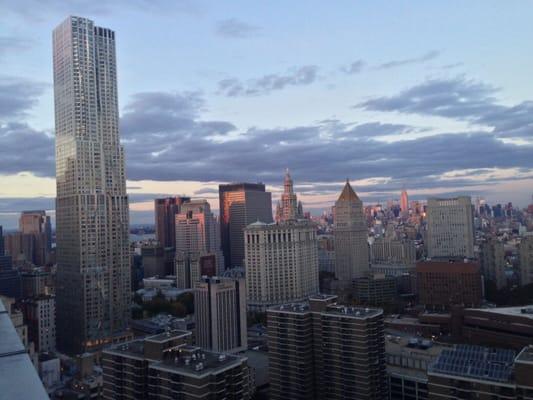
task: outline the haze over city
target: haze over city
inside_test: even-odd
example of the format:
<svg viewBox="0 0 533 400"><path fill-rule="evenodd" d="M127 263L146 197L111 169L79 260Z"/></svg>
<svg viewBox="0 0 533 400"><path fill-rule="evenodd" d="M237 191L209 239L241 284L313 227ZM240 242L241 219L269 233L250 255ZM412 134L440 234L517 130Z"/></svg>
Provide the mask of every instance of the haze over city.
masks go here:
<svg viewBox="0 0 533 400"><path fill-rule="evenodd" d="M320 0L302 3L272 2L268 3L168 1L63 2L1 1L0 24L0 223L7 229L16 227L19 213L27 209L53 210L55 194L54 125L51 47L51 30L68 14L97 19L102 26L111 26L116 31L121 140L125 147L131 223L153 223L153 198L171 194L185 194L207 198L216 212L218 205L218 183L238 181L264 181L276 201L282 191L282 174L288 166L295 181L295 189L306 210L317 214L331 206L347 177L365 203L398 199L401 189L407 189L412 199L466 194L485 198L490 204L512 202L520 207L529 204L533 185L532 99L530 79L533 57L528 50L533 31L530 21L533 5L525 2L397 2L338 2L335 7Z"/></svg>

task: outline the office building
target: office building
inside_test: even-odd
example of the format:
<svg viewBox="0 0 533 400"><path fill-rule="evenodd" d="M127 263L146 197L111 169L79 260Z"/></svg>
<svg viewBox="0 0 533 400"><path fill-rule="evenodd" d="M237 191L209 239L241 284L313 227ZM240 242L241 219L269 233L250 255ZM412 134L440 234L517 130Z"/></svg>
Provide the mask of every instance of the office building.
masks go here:
<svg viewBox="0 0 533 400"><path fill-rule="evenodd" d="M57 194L56 203L57 297L58 347L66 353L80 353L98 345L126 329L130 314L130 269L129 218L123 147L120 143L115 44L115 34L112 30L96 26L90 19L70 16L53 31L53 45L56 153L56 178Z"/></svg>
<svg viewBox="0 0 533 400"><path fill-rule="evenodd" d="M482 298L482 281L479 264L472 262L461 262L420 261L416 265L417 283L418 287L419 303L423 305L428 309L441 310L446 310L455 305L461 305L465 307L477 307L481 304Z"/></svg>
<svg viewBox="0 0 533 400"><path fill-rule="evenodd" d="M43 295L38 297L23 300L21 307L24 315L24 319L28 327L28 339L35 344L35 350L38 352L52 352L56 350L56 313L55 300L54 296L47 296Z"/></svg>
<svg viewBox="0 0 533 400"><path fill-rule="evenodd" d="M369 261L368 238L367 226L363 212L363 204L352 188L347 180L345 185L338 199L335 203L334 222L335 252L335 276L343 285L350 286L353 279L366 276L369 271Z"/></svg>
<svg viewBox="0 0 533 400"><path fill-rule="evenodd" d="M23 211L19 219L19 229L22 234L36 236L36 240L39 245L37 252L38 253L37 257L41 257L44 261L41 263L37 262L34 264L41 265L48 262L49 254L52 248L52 233L50 216L48 216L44 210L34 210L30 211Z"/></svg>
<svg viewBox="0 0 533 400"><path fill-rule="evenodd" d="M249 373L246 358L232 355L205 351L189 344L191 333L182 331L167 331L167 332L107 348L103 353L104 386L103 399L127 398L134 400L154 399L158 400L179 398L185 400L203 398L250 399Z"/></svg>
<svg viewBox="0 0 533 400"><path fill-rule="evenodd" d="M389 238L381 237L374 240L370 247L370 258L372 264L384 264L388 263L395 264L402 264L409 267L414 267L416 259L416 250L414 241L407 239L400 240Z"/></svg>
<svg viewBox="0 0 533 400"><path fill-rule="evenodd" d="M271 308L267 311L268 340L269 354L270 399L385 399L387 395L383 317L383 310L340 306L335 303L336 296L317 295L310 298L307 302L282 305Z"/></svg>
<svg viewBox="0 0 533 400"><path fill-rule="evenodd" d="M466 196L454 198L444 198L440 199L436 198L428 199L427 208L427 250L429 258L474 258L474 235L473 210L470 197Z"/></svg>
<svg viewBox="0 0 533 400"><path fill-rule="evenodd" d="M7 399L13 399L36 400L49 399L46 391L29 356L26 348L16 331L10 318L8 310L0 298L0 330L1 334L0 347L0 383L1 393L0 397Z"/></svg>
<svg viewBox="0 0 533 400"><path fill-rule="evenodd" d="M256 311L263 311L270 306L292 302L302 301L319 292L318 267L318 252L316 226L308 220L290 220L282 224L255 222L247 226L244 232L245 240L245 263L248 309Z"/></svg>
<svg viewBox="0 0 533 400"><path fill-rule="evenodd" d="M174 247L176 242L175 233L175 217L180 211L180 206L191 199L189 197L177 196L176 197L160 198L154 200L155 221L156 239L162 247Z"/></svg>
<svg viewBox="0 0 533 400"><path fill-rule="evenodd" d="M141 252L143 275L146 278L157 276L161 277L169 275L174 275L175 271L174 264L174 249L169 247L163 247L157 242L150 242L150 243L142 245Z"/></svg>
<svg viewBox="0 0 533 400"><path fill-rule="evenodd" d="M220 217L221 240L224 259L226 268L238 267L242 267L245 255L244 244L244 237L243 232L245 227L254 222L259 221L267 223L273 222L272 213L272 204L271 193L265 191L265 185L260 183L255 184L251 183L235 183L219 185Z"/></svg>
<svg viewBox="0 0 533 400"><path fill-rule="evenodd" d="M517 356L515 351L511 350L468 345L457 345L453 348L444 349L439 356L430 366L428 370L428 383L429 399L482 399L507 400L530 399L533 393L533 385L530 380L533 375L533 354L531 347L527 347Z"/></svg>
<svg viewBox="0 0 533 400"><path fill-rule="evenodd" d="M217 220L211 212L209 203L205 200L192 200L182 206L181 212L175 216L176 236L176 245L175 267L178 288L192 288L201 276L214 276L220 274L224 269L224 263L220 240L220 228Z"/></svg>
<svg viewBox="0 0 533 400"><path fill-rule="evenodd" d="M318 235L318 251L319 267L319 271L326 272L334 274L335 270L335 258L334 239L333 235L327 234Z"/></svg>
<svg viewBox="0 0 533 400"><path fill-rule="evenodd" d="M533 283L533 235L529 235L521 238L520 244L518 249L520 258L520 280L521 285L527 285Z"/></svg>
<svg viewBox="0 0 533 400"><path fill-rule="evenodd" d="M400 209L402 213L405 213L409 211L409 204L408 195L406 190L402 190L400 200Z"/></svg>
<svg viewBox="0 0 533 400"><path fill-rule="evenodd" d="M370 273L365 277L356 278L353 282L354 292L354 299L356 303L360 305L377 306L389 305L393 304L397 301L398 293L398 285L397 278L392 276L387 276L383 274L374 274Z"/></svg>
<svg viewBox="0 0 533 400"><path fill-rule="evenodd" d="M54 291L53 278L49 272L44 270L40 268L36 268L31 270L21 272L22 290L22 297L25 298L40 297L38 296L53 294Z"/></svg>
<svg viewBox="0 0 533 400"><path fill-rule="evenodd" d="M13 268L11 256L4 253L4 238L2 235L2 228L0 225L0 295L16 299L20 299L22 293L21 278L19 271Z"/></svg>
<svg viewBox="0 0 533 400"><path fill-rule="evenodd" d="M293 181L290 174L289 170L287 168L284 181L284 191L281 196L281 200L277 204L275 221L279 223L289 220L295 219L299 219L303 218L303 210L301 202L298 203L297 196L294 192L293 187Z"/></svg>
<svg viewBox="0 0 533 400"><path fill-rule="evenodd" d="M211 277L205 277L195 283L195 310L196 344L204 349L220 352L238 352L247 350L247 319L245 279L238 279Z"/></svg>
<svg viewBox="0 0 533 400"><path fill-rule="evenodd" d="M480 260L481 271L485 279L487 279L493 282L498 290L503 289L507 283L507 279L505 275L505 257L504 244L496 238L491 236L480 244L480 252L479 256Z"/></svg>

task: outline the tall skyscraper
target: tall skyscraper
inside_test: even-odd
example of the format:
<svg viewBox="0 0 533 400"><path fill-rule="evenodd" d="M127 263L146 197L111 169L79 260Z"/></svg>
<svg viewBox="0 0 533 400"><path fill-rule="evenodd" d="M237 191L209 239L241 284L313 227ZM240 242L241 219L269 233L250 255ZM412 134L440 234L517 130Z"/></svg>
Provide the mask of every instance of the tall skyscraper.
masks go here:
<svg viewBox="0 0 533 400"><path fill-rule="evenodd" d="M505 275L505 251L503 242L499 241L495 236L489 236L480 245L480 250L479 255L482 273L485 278L491 280L496 286L498 290L499 290L505 287L507 283L507 279Z"/></svg>
<svg viewBox="0 0 533 400"><path fill-rule="evenodd" d="M401 193L400 204L400 208L402 212L407 212L409 208L409 204L407 191L404 188Z"/></svg>
<svg viewBox="0 0 533 400"><path fill-rule="evenodd" d="M247 350L247 318L245 282L244 278L235 279L231 278L205 277L195 284L195 312L196 344L205 349L220 352L238 352Z"/></svg>
<svg viewBox="0 0 533 400"><path fill-rule="evenodd" d="M335 204L334 223L335 253L335 277L345 285L350 285L353 279L366 276L369 271L368 233L365 218L363 212L363 204L356 194L347 180L345 185L338 199Z"/></svg>
<svg viewBox="0 0 533 400"><path fill-rule="evenodd" d="M288 220L287 222L278 224L268 224L261 222L252 223L244 230L245 240L245 263L248 306L251 310L264 311L271 306L291 302L302 301L319 292L318 266L318 247L316 227L310 220Z"/></svg>
<svg viewBox="0 0 533 400"><path fill-rule="evenodd" d="M533 235L530 235L522 237L519 245L520 265L520 279L521 285L527 285L533 283Z"/></svg>
<svg viewBox="0 0 533 400"><path fill-rule="evenodd" d="M189 201L190 197L178 196L172 197L155 199L154 203L155 217L155 222L156 238L162 247L174 247L176 242L175 229L175 216L180 212L180 208L182 204Z"/></svg>
<svg viewBox="0 0 533 400"><path fill-rule="evenodd" d="M333 400L340 399L383 400L387 397L383 312L379 309L348 307L335 304L336 296L324 295L311 296L308 302L288 304L270 308L267 313L269 368L271 399L329 399Z"/></svg>
<svg viewBox="0 0 533 400"><path fill-rule="evenodd" d="M456 198L428 199L427 208L427 230L427 250L429 258L474 258L474 236L473 211L470 197L466 196L462 196Z"/></svg>
<svg viewBox="0 0 533 400"><path fill-rule="evenodd" d="M226 269L227 268L243 266L244 254L244 240L243 231L246 226L254 222L259 221L269 223L273 221L272 214L272 204L271 193L265 191L265 185L260 183L255 184L250 183L219 184L220 216L221 240Z"/></svg>
<svg viewBox="0 0 533 400"><path fill-rule="evenodd" d="M289 170L287 168L284 181L284 192L281 197L281 201L278 204L276 210L276 222L283 222L288 220L295 219L303 218L303 210L301 202L298 203L297 196L294 192L293 187L293 181L290 174Z"/></svg>
<svg viewBox="0 0 533 400"><path fill-rule="evenodd" d="M115 47L115 33L109 29L95 26L92 20L79 17L69 17L53 31L53 40L57 197L56 204L57 272L57 318L58 348L69 353L81 352L99 344L127 327L130 310L130 278L129 219L123 148L120 143L118 130L119 120Z"/></svg>
<svg viewBox="0 0 533 400"><path fill-rule="evenodd" d="M195 282L200 276L205 275L213 276L219 274L224 270L223 259L220 240L220 228L217 220L211 211L209 203L204 199L199 200L192 200L182 205L180 213L175 216L176 236L176 274L178 277L178 283L180 288L186 288L193 287ZM202 267L207 265L211 259L214 259L214 264L210 270L202 270Z"/></svg>

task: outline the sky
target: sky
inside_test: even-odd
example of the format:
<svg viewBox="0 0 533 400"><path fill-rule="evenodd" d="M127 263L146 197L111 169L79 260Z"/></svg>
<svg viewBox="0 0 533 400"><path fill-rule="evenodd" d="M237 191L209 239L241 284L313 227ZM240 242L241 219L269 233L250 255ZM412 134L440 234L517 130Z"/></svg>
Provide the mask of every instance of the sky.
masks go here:
<svg viewBox="0 0 533 400"><path fill-rule="evenodd" d="M153 223L153 197L182 194L209 199L214 209L218 208L217 184L224 182L246 181L266 183L275 200L280 196L285 168L290 168L303 208L317 213L331 206L347 177L366 204L396 199L404 188L413 199L464 194L485 198L489 203L510 202L522 207L533 201L533 54L531 49L533 2L502 1L358 1L170 1L0 0L0 224L13 229L22 209L46 209L53 213L55 192L54 131L51 30L69 15L83 16L116 31L121 134L125 150L132 223Z"/></svg>

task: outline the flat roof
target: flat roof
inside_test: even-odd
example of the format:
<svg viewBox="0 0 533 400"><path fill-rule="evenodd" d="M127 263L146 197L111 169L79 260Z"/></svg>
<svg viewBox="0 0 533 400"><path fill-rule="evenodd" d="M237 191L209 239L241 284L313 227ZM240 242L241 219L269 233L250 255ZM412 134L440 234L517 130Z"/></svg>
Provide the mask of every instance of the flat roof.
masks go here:
<svg viewBox="0 0 533 400"><path fill-rule="evenodd" d="M383 313L383 309L346 306L333 303L328 305L324 311L314 311L312 312L325 315L353 317L356 318L363 318L376 316ZM310 307L308 302L301 302L299 303L290 303L272 307L268 310L274 311L289 312L299 314L303 314L311 312ZM314 298L319 300L334 298L337 296L319 295L325 297L318 297Z"/></svg>
<svg viewBox="0 0 533 400"><path fill-rule="evenodd" d="M246 357L239 356L202 350L200 347L185 345L170 353L167 359L151 364L150 368L168 371L196 377L201 377L205 375L220 372L239 365L246 361Z"/></svg>
<svg viewBox="0 0 533 400"><path fill-rule="evenodd" d="M2 391L2 396L8 399L40 400L49 398L39 377L23 345L1 300L0 301L0 387Z"/></svg>
<svg viewBox="0 0 533 400"><path fill-rule="evenodd" d="M506 307L484 308L469 308L465 311L471 310L503 315L520 317L527 318L533 320L533 304L531 305L520 306L510 307ZM528 310L528 312L524 312L521 310Z"/></svg>

